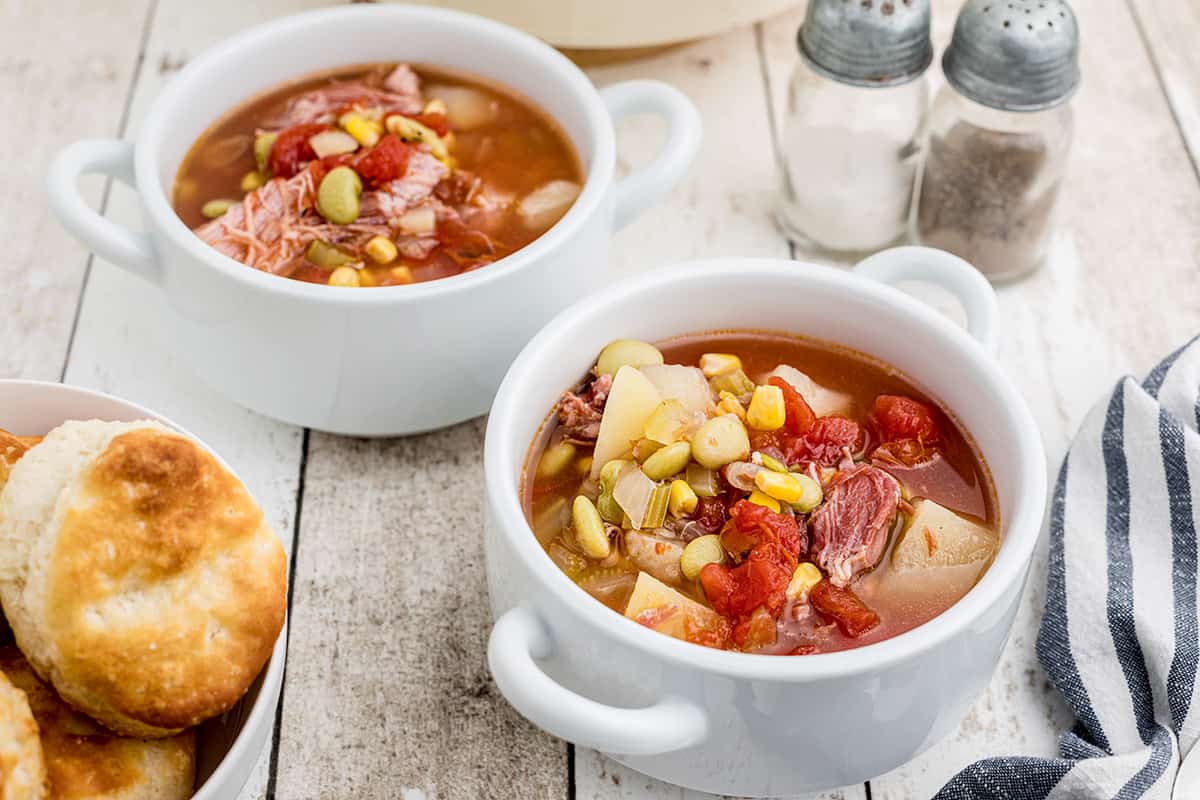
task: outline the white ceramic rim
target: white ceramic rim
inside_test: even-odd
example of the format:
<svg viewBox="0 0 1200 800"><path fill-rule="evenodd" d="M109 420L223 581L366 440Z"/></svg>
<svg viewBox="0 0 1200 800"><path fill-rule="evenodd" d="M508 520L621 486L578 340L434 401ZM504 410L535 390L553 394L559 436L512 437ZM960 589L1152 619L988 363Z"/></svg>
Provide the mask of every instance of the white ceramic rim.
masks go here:
<svg viewBox="0 0 1200 800"><path fill-rule="evenodd" d="M135 173L143 207L157 229L185 252L215 270L251 287L304 300L351 307L424 300L432 296L450 295L483 286L530 265L571 238L595 214L612 184L615 159L615 139L610 116L595 87L581 70L565 56L539 40L506 25L471 14L439 8L385 4L357 4L305 12L252 27L217 44L187 64L155 99L137 137L135 156ZM562 76L583 103L590 132L592 157L580 195L562 219L530 244L484 268L427 282L392 287L373 287L367 292L349 292L261 272L220 253L203 242L179 219L158 179L157 164L161 140L169 132L175 106L187 102L190 94L204 90L207 69L230 58L255 63L249 56L261 40L285 38L298 30L349 17L368 28L380 21L405 21L416 26L429 19L457 25L465 41L475 38L495 39L510 47L524 49L548 70ZM403 47L398 42L397 56L403 58Z"/></svg>
<svg viewBox="0 0 1200 800"><path fill-rule="evenodd" d="M290 609L287 609L285 620L264 671L259 673L263 679L262 686L239 731L223 758L201 786L193 788L192 800L208 800L218 788L224 789L223 783L232 779L229 775L238 769L240 764L258 759L263 748L252 751L256 733L262 726L271 724L279 700L286 657ZM212 447L180 425L163 415L131 401L100 391L74 385L47 381L19 379L0 379L0 385L12 385L28 387L36 391L60 392L108 401L123 406L146 418L158 421L201 445L240 481L238 474ZM245 783L236 787L240 791ZM250 775L247 769L246 781Z"/></svg>
<svg viewBox="0 0 1200 800"><path fill-rule="evenodd" d="M1019 591L1040 534L1046 499L1046 464L1036 423L1022 398L1001 371L995 359L974 339L939 312L899 290L851 272L814 264L778 259L732 258L688 262L630 278L581 300L558 315L519 353L500 387L489 418L484 459L488 505L509 546L564 607L618 641L671 663L728 676L775 681L798 682L875 671L921 654L958 634L1014 587ZM977 365L980 391L992 392L1011 415L1019 464L1026 466L1018 482L1016 508L1001 509L1006 533L997 557L980 580L965 596L932 620L889 639L849 650L796 657L750 654L717 650L675 639L640 626L590 597L558 569L538 544L521 508L519 485L511 477L522 472L528 443L514 454L501 443L512 421L530 413L537 414L539 426L550 410L525 408L520 387L537 371L542 351L551 341L570 336L572 328L601 317L604 312L632 296L671 296L669 284L696 281L732 273L765 286L781 281L799 281L860 293L890 306L910 324L933 329L948 345Z"/></svg>

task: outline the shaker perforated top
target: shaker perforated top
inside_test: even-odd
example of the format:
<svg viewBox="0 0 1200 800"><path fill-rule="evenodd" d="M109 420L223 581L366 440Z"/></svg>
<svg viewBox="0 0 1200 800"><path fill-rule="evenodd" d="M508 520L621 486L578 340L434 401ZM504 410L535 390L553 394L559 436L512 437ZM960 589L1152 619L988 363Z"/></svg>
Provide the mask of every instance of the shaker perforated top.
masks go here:
<svg viewBox="0 0 1200 800"><path fill-rule="evenodd" d="M943 58L943 69L946 79L959 93L983 105L1007 111L1036 111L1057 105L1068 99L1078 86L1080 75L1078 60L1079 34L1075 15L1066 0L967 0L957 19L952 41Z"/></svg>
<svg viewBox="0 0 1200 800"><path fill-rule="evenodd" d="M924 72L932 60L932 47L930 39L930 0L811 0L797 38L800 53L814 70L838 82L863 86L891 86L913 81Z"/></svg>

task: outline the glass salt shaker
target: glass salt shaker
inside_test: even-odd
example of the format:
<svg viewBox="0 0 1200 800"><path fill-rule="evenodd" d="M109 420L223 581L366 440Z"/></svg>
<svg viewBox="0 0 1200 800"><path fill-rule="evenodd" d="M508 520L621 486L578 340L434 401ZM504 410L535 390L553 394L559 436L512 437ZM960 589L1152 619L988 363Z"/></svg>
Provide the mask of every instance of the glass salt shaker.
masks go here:
<svg viewBox="0 0 1200 800"><path fill-rule="evenodd" d="M782 186L776 216L786 235L804 248L818 250L836 259L853 260L865 253L892 245L906 237L919 163L919 141L928 107L929 89L925 72L932 59L929 0L811 0L796 40L801 58L790 81L785 117L781 127Z"/></svg>
<svg viewBox="0 0 1200 800"><path fill-rule="evenodd" d="M1010 281L1033 272L1044 262L1053 233L1054 209L1067 164L1073 132L1073 118L1068 101L1079 84L1078 27L1071 7L1063 0L968 0L958 16L952 40L942 60L947 84L938 94L929 121L928 149L917 202L916 234L921 243L953 252L974 265L993 282Z"/></svg>

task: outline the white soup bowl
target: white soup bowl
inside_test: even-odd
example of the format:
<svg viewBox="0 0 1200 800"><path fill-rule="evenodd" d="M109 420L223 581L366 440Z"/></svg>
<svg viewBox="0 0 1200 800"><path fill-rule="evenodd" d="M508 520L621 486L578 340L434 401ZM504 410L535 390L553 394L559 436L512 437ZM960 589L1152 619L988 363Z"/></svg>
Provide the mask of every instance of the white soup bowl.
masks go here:
<svg viewBox="0 0 1200 800"><path fill-rule="evenodd" d="M338 433L369 436L407 434L440 427L485 413L507 365L529 338L555 313L605 282L610 234L662 197L684 173L699 147L699 113L684 95L664 83L634 80L598 91L569 59L536 39L504 25L459 12L417 6L350 5L286 17L239 33L190 62L155 99L134 142L90 140L73 144L57 156L48 177L49 202L64 226L95 253L159 286L174 312L169 348L184 355L202 379L238 403L286 422ZM581 194L566 215L541 237L515 253L479 270L420 284L352 290L307 283L258 271L211 249L185 226L171 206L170 190L179 167L190 146L216 119L250 98L306 75L347 65L403 60L471 74L515 90L552 116L573 143L586 174ZM657 158L640 171L616 180L613 120L636 112L665 116L669 134ZM146 232L134 232L98 215L85 204L76 186L80 174L104 173L131 185L139 194Z"/></svg>
<svg viewBox="0 0 1200 800"><path fill-rule="evenodd" d="M787 795L851 784L882 774L908 761L952 729L995 670L1016 613L1044 513L1047 473L1039 433L1023 400L989 353L995 334L996 300L988 282L966 263L942 251L913 247L878 253L851 272L787 261L735 259L690 263L626 280L563 311L518 356L497 393L486 435L487 518L485 539L488 583L496 622L489 644L489 663L499 688L521 715L562 738L605 752L638 771L685 787L732 795ZM995 561L968 594L936 618L895 638L843 652L805 656L765 656L708 649L657 633L615 613L577 587L544 553L523 514L518 486L531 445L562 392L578 383L606 342L623 337L654 341L684 334L733 329L784 331L839 343L894 365L949 408L975 440L995 480L1003 539ZM967 332L933 309L886 284L912 280L934 282L956 295L968 314Z"/></svg>

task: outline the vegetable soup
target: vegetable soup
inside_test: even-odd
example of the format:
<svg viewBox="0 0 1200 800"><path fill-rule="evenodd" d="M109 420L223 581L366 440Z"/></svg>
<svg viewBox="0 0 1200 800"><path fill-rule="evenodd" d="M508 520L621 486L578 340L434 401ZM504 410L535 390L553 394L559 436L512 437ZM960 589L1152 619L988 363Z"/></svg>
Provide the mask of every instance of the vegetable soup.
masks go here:
<svg viewBox="0 0 1200 800"><path fill-rule="evenodd" d="M337 286L387 286L447 277L483 267L529 244L561 219L579 194L584 175L571 143L553 120L529 102L502 88L475 79L424 67L390 64L342 69L275 89L230 112L200 137L183 161L173 188L173 204L181 219L211 247L253 268L294 279Z"/></svg>
<svg viewBox="0 0 1200 800"><path fill-rule="evenodd" d="M846 348L792 336L753 332L726 332L683 337L658 346L629 339L609 343L582 384L565 393L529 455L522 488L524 507L534 533L553 562L593 597L644 626L697 644L753 653L799 655L843 650L896 636L939 615L967 592L988 568L999 546L998 509L988 469L968 435L951 415L892 367Z"/></svg>

